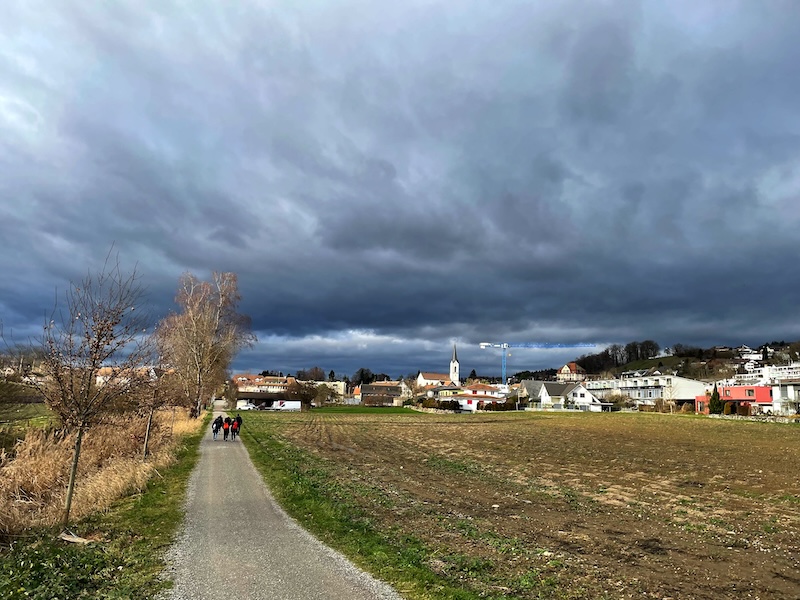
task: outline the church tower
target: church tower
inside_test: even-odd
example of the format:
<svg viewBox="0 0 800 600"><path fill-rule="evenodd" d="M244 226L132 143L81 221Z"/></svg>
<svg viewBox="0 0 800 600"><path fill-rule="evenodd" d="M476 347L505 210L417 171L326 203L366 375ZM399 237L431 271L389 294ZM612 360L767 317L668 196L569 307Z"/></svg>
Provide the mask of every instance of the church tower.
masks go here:
<svg viewBox="0 0 800 600"><path fill-rule="evenodd" d="M459 369L459 363L457 357L456 346L454 343L452 358L450 364L450 379L456 386L460 386Z"/></svg>

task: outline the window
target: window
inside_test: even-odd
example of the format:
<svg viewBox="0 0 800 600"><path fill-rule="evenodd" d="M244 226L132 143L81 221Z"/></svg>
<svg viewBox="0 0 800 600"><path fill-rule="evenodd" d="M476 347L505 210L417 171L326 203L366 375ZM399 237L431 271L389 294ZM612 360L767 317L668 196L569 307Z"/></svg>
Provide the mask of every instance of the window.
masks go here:
<svg viewBox="0 0 800 600"><path fill-rule="evenodd" d="M749 397L754 397L754 391L753 389L749 389L747 390L746 391L746 396Z"/></svg>
<svg viewBox="0 0 800 600"><path fill-rule="evenodd" d="M731 390L729 389L725 389L724 392L724 396L729 397L731 396Z"/></svg>

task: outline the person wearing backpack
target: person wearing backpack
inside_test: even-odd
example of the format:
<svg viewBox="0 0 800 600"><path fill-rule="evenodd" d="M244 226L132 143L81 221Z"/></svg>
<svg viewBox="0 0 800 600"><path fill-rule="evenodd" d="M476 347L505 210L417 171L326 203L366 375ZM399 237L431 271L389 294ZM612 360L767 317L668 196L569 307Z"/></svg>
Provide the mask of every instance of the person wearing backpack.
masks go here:
<svg viewBox="0 0 800 600"><path fill-rule="evenodd" d="M219 416L212 422L212 430L213 438L215 441L218 437L218 434L223 424L223 420L221 416Z"/></svg>
<svg viewBox="0 0 800 600"><path fill-rule="evenodd" d="M228 440L230 424L230 420L226 418L223 423L223 440L226 441Z"/></svg>

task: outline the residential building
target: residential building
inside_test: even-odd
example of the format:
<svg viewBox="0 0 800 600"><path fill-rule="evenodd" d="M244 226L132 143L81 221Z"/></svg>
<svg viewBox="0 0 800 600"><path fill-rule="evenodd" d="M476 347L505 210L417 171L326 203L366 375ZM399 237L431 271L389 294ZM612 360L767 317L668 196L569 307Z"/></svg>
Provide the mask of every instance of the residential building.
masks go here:
<svg viewBox="0 0 800 600"><path fill-rule="evenodd" d="M772 410L773 414L783 415L800 414L800 378L784 378L774 382L771 386L772 392L773 406Z"/></svg>
<svg viewBox="0 0 800 600"><path fill-rule="evenodd" d="M735 385L731 386L718 386L717 390L723 404L727 402L732 402L736 405L749 405L753 414L771 412L773 409L773 390L771 386L757 385ZM706 393L697 396L695 400L695 412L709 414L709 402L711 391L707 389Z"/></svg>
<svg viewBox="0 0 800 600"><path fill-rule="evenodd" d="M467 394L459 393L451 396L449 399L456 400L459 402L459 407L462 412L476 412L480 406L481 406L502 400L495 396L484 394Z"/></svg>
<svg viewBox="0 0 800 600"><path fill-rule="evenodd" d="M600 412L604 410L610 410L612 403L603 401L585 387L585 383L567 383L531 380L523 380L522 384L525 389L531 408L544 410L551 409L555 410L566 409L571 409L595 412Z"/></svg>
<svg viewBox="0 0 800 600"><path fill-rule="evenodd" d="M556 374L556 380L561 383L570 382L579 382L586 379L586 370L575 362L569 362L559 369Z"/></svg>
<svg viewBox="0 0 800 600"><path fill-rule="evenodd" d="M291 385L297 381L294 377L266 376L250 374L237 374L232 377L232 381L237 388L239 392L253 392L275 394L285 393Z"/></svg>
<svg viewBox="0 0 800 600"><path fill-rule="evenodd" d="M491 400L504 399L506 395L499 386L495 386L481 383L477 383L464 387L461 393L465 396L470 396L474 397L479 396L485 396Z"/></svg>
<svg viewBox="0 0 800 600"><path fill-rule="evenodd" d="M761 384L774 384L782 382L780 381L800 380L800 363L794 362L788 365L769 365L761 367L753 367L749 369L744 373L737 373L734 378L737 384L748 384L752 385Z"/></svg>
<svg viewBox="0 0 800 600"><path fill-rule="evenodd" d="M402 379L397 381L391 381L375 382L371 384L362 384L360 387L360 399L362 404L372 404L402 406L405 399L413 397L412 391Z"/></svg>
<svg viewBox="0 0 800 600"><path fill-rule="evenodd" d="M636 406L647 405L653 406L656 400L661 399L667 402L672 402L678 407L685 403L694 404L697 396L704 394L707 386L704 382L698 381L651 369L645 372L641 371L634 371L625 373L619 378L594 380L583 382L586 389L601 400L610 400L615 396L624 396L632 399Z"/></svg>

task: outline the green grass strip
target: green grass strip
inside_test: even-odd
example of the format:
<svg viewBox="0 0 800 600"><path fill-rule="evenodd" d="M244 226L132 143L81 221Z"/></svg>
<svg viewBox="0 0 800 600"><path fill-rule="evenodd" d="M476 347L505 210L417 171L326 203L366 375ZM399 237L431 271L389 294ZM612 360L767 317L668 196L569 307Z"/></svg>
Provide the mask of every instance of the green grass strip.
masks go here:
<svg viewBox="0 0 800 600"><path fill-rule="evenodd" d="M199 456L199 443L206 429L207 422L197 433L183 439L177 454L177 462L152 479L142 493L120 500L108 512L91 515L70 528L76 535L86 537L102 536L102 540L84 545L64 542L55 538L59 530L39 530L17 541L0 553L0 599L68 600L85 598L100 599L146 599L172 584L161 576L165 566L164 554L173 541L183 520L184 500L189 478Z"/></svg>

